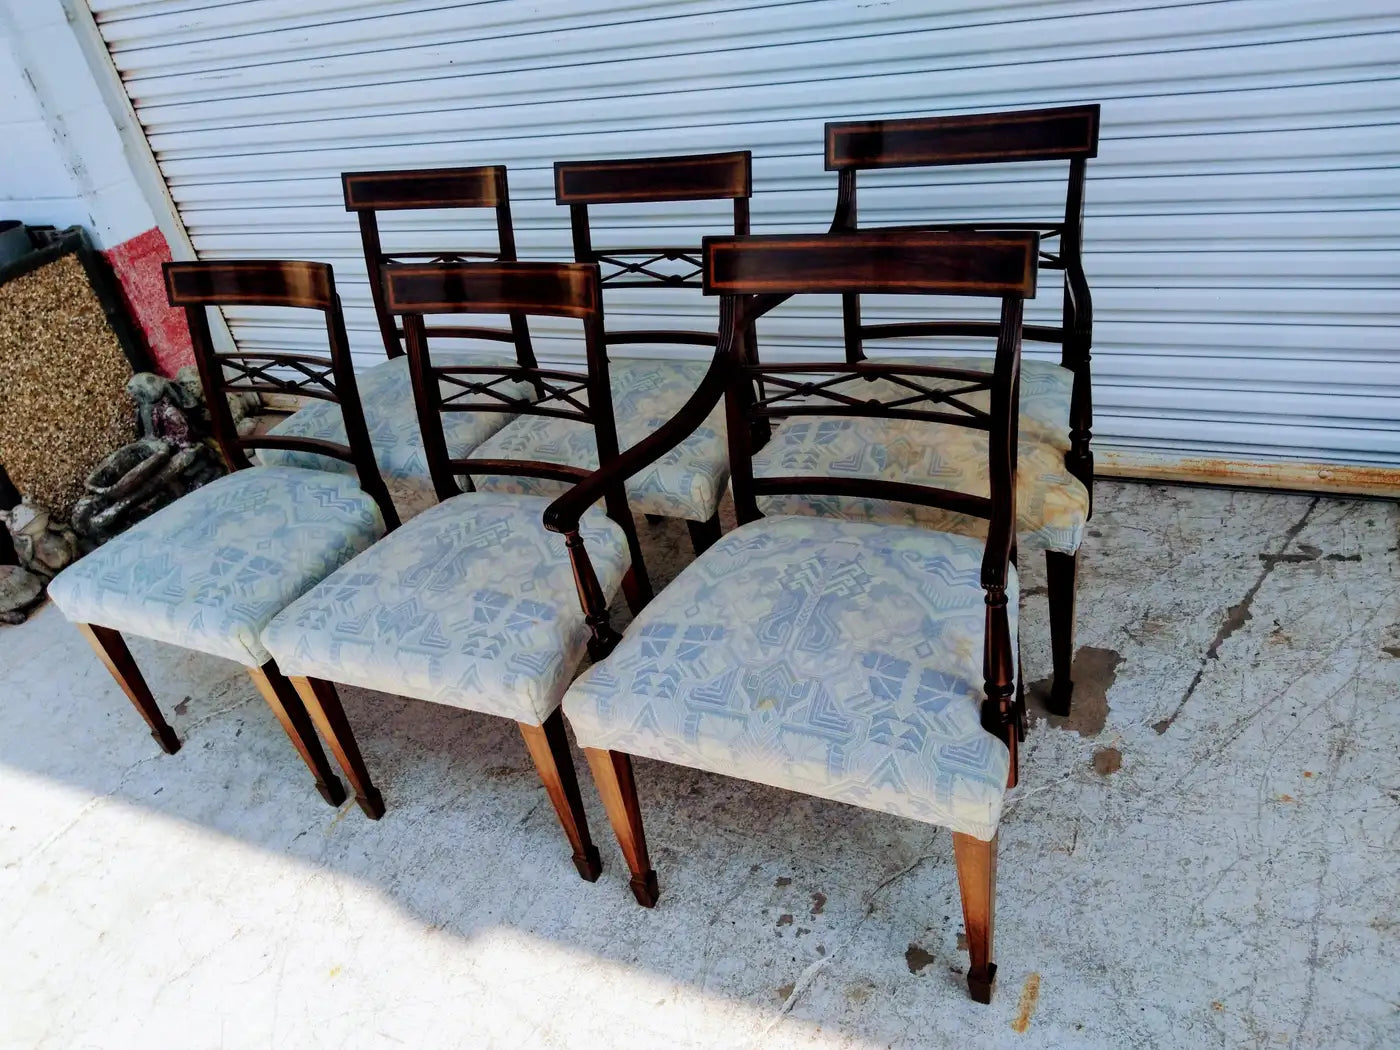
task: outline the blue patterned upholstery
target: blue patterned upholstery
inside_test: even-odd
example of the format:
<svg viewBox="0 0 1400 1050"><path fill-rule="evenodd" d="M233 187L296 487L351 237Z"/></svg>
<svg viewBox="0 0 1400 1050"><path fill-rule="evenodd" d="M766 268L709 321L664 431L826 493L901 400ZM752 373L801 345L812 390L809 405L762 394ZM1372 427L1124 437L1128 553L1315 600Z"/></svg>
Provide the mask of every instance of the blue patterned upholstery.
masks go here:
<svg viewBox="0 0 1400 1050"><path fill-rule="evenodd" d="M555 710L586 649L588 632L562 535L545 531L541 518L549 501L541 497L466 493L427 510L312 589L273 620L262 637L285 674L320 678L539 724ZM581 535L606 595L615 594L629 563L624 531L600 512L592 511L585 517Z"/></svg>
<svg viewBox="0 0 1400 1050"><path fill-rule="evenodd" d="M581 746L631 753L919 819L989 840L997 827L1009 766L1008 749L980 726L985 605L979 576L984 545L972 539L922 529L806 517L765 518L727 534L679 575L636 619L613 654L579 678L564 697L564 708ZM1008 592L1014 648L1018 586L1013 572Z"/></svg>
<svg viewBox="0 0 1400 1050"><path fill-rule="evenodd" d="M270 658L258 638L266 624L291 601L380 538L385 528L377 505L346 475L286 467L255 467L234 472L192 492L108 542L60 573L49 586L50 597L71 622L91 623L226 658L257 668Z"/></svg>
<svg viewBox="0 0 1400 1050"><path fill-rule="evenodd" d="M632 512L705 522L716 513L728 476L728 454L723 405L718 405L692 434L660 459L628 480L627 493ZM703 363L620 358L611 361L610 377L620 449L632 447L674 416L698 387L710 365ZM594 427L580 422L541 416L520 416L484 443L475 454L483 458L529 459L596 469L598 461ZM487 476L474 479L478 490L556 496L568 488L563 483L512 476Z"/></svg>
<svg viewBox="0 0 1400 1050"><path fill-rule="evenodd" d="M936 486L985 496L989 493L987 436L984 431L912 420L882 418L801 416L783 419L766 446L753 455L754 477L796 476L871 478ZM1083 484L1066 471L1063 450L1028 434L1019 441L1017 461L1017 512L1020 547L1074 553L1081 543L1089 512L1089 495ZM986 520L938 508L868 498L801 493L758 496L758 510L767 515L803 514L913 525L980 538L986 537Z"/></svg>
<svg viewBox="0 0 1400 1050"><path fill-rule="evenodd" d="M415 406L407 357L401 356L356 374L356 379L367 426L381 475L387 480L428 480L430 476ZM273 435L319 438L345 444L346 438L340 406L332 401L313 401L270 430ZM491 412L450 412L441 414L449 455L463 457L511 420L510 414ZM260 463L272 466L294 466L352 474L355 468L346 462L310 453L277 449L261 449L258 454ZM499 360L486 360L464 352L434 352L434 364L510 364ZM504 394L524 397L532 394L529 384L503 384L497 388Z"/></svg>

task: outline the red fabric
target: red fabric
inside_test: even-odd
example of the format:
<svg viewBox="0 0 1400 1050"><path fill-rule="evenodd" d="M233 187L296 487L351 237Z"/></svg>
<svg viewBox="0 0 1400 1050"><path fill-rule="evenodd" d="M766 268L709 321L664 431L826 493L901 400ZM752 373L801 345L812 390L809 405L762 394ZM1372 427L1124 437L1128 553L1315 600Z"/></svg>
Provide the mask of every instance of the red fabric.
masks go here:
<svg viewBox="0 0 1400 1050"><path fill-rule="evenodd" d="M169 305L161 268L162 264L172 258L169 246L159 228L152 228L104 252L118 279L133 320L144 332L159 372L172 377L181 366L195 364L191 340L183 311Z"/></svg>

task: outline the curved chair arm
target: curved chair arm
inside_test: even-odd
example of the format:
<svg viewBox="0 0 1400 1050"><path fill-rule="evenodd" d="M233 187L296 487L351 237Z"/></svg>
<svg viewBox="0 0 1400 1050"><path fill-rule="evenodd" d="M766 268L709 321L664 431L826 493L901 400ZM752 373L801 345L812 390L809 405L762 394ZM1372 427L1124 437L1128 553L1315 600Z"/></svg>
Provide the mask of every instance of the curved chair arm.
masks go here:
<svg viewBox="0 0 1400 1050"><path fill-rule="evenodd" d="M622 452L618 458L586 477L558 498L544 512L543 523L550 531L567 534L577 530L583 513L606 494L609 489L617 486L667 453L693 432L723 397L728 384L731 367L728 343L728 339L718 349L700 385L678 412L655 431L637 444Z"/></svg>
<svg viewBox="0 0 1400 1050"><path fill-rule="evenodd" d="M1065 258L1066 287L1073 306L1073 332L1077 348L1082 351L1087 351L1090 347L1092 332L1092 300L1089 285L1080 258ZM1075 364L1082 366L1082 361Z"/></svg>

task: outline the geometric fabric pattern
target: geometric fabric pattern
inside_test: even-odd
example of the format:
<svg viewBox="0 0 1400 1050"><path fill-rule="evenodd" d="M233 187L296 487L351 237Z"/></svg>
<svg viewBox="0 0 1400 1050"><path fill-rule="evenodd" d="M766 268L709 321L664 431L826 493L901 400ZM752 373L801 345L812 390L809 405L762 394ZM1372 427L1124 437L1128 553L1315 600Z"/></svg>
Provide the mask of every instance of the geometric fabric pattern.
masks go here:
<svg viewBox="0 0 1400 1050"><path fill-rule="evenodd" d="M987 431L920 420L848 416L796 416L780 419L769 442L752 456L754 478L793 476L877 479L927 485L983 496L989 495ZM1017 456L1016 510L1020 548L1074 553L1082 541L1089 511L1088 490L1064 466L1064 439L1052 444L1044 427L1052 397L1032 398L1039 422L1028 422L1025 389L1031 385L1023 376L1023 395ZM939 508L861 497L800 493L757 496L758 509L765 515L804 514L919 526L981 539L986 537L987 519ZM862 384L863 397L893 400L911 392L884 379ZM984 408L986 394L964 395L965 401ZM1067 433L1067 416L1057 433Z"/></svg>
<svg viewBox="0 0 1400 1050"><path fill-rule="evenodd" d="M357 373L356 382L379 472L387 480L427 480L430 475L416 410L407 356L401 356ZM512 419L510 413L454 411L440 413L449 455L462 458ZM346 437L340 404L314 399L269 431L273 435L317 438L345 444ZM354 474L352 464L314 453L279 449L259 449L259 461L265 465L292 466ZM435 365L462 364L500 365L508 368L513 362L497 359L484 359L461 351L435 351L432 358ZM527 384L503 383L494 388L508 396L529 397L533 389ZM441 385L445 394L458 392L454 386Z"/></svg>
<svg viewBox="0 0 1400 1050"><path fill-rule="evenodd" d="M997 831L1010 760L1005 743L981 728L985 599L979 578L984 544L969 538L916 528L807 517L770 517L726 534L688 567L638 615L613 653L579 678L564 696L564 708L581 746L626 752L926 821L987 840ZM1014 653L1018 587L1013 568L1007 588Z"/></svg>
<svg viewBox="0 0 1400 1050"><path fill-rule="evenodd" d="M375 542L385 532L381 512L352 476L290 467L253 467L233 472L187 494L74 563L51 582L48 593L69 621L95 624L259 667L270 659L259 638L268 621L301 594Z"/></svg>
<svg viewBox="0 0 1400 1050"><path fill-rule="evenodd" d="M632 512L707 522L716 512L728 478L728 452L722 402L674 449L627 480L626 491ZM645 438L675 414L700 385L710 363L621 358L610 361L609 374L620 450L625 451ZM479 458L529 459L592 469L599 467L596 438L593 426L574 420L527 415L515 418L476 450ZM569 487L561 482L515 476L497 475L473 478L479 491L513 492L555 497Z"/></svg>
<svg viewBox="0 0 1400 1050"><path fill-rule="evenodd" d="M545 530L541 520L550 500L533 496L463 493L428 509L311 589L272 620L262 638L285 674L312 677L487 713L538 726L552 714L583 657L589 636L563 536ZM605 595L614 596L630 563L624 531L597 509L584 516L581 534Z"/></svg>

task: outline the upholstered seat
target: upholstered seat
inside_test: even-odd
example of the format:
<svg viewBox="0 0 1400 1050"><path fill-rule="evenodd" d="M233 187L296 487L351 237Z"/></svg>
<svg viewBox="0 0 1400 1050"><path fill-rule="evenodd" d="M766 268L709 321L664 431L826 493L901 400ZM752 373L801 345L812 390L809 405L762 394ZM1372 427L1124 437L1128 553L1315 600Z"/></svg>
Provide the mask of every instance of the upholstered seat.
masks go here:
<svg viewBox="0 0 1400 1050"><path fill-rule="evenodd" d="M357 374L356 381L379 471L385 479L429 482L429 471L417 416L407 356L399 356ZM315 400L269 431L273 435L317 438L342 443L346 441L342 414L337 403ZM449 454L463 457L511 420L506 413L465 411L444 414L444 428ZM344 462L306 452L264 448L258 454L263 464L353 473L353 467ZM458 352L435 353L436 364L500 364L506 368L512 363L485 359ZM497 387L505 395L524 397L531 393L528 384L506 384Z"/></svg>
<svg viewBox="0 0 1400 1050"><path fill-rule="evenodd" d="M754 478L815 474L841 478L872 478L945 488L980 495L989 494L987 433L963 427L942 426L924 421L885 418L804 416L787 418L775 428L771 440L753 455ZM1065 467L1063 450L1032 433L1023 433L1018 444L1016 507L1021 548L1073 553L1080 545L1089 515L1089 492ZM765 514L805 514L913 525L980 538L986 535L986 520L944 509L852 496L805 493L757 495L758 509Z"/></svg>
<svg viewBox="0 0 1400 1050"><path fill-rule="evenodd" d="M717 406L685 441L627 481L627 496L633 512L705 522L715 515L728 478L728 460L723 406ZM619 445L622 451L638 443L677 413L701 382L708 366L703 363L628 358L616 358L608 365ZM521 416L480 445L475 457L491 459L526 459L598 469L595 428L582 422L544 416ZM568 488L563 483L517 476L485 476L472 479L478 490L556 496Z"/></svg>
<svg viewBox="0 0 1400 1050"><path fill-rule="evenodd" d="M384 532L384 520L374 500L347 475L288 467L260 467L236 471L188 494L76 562L52 581L48 593L68 619L147 637L237 661L255 669L270 660L258 637L268 622L298 596L375 542Z"/></svg>
<svg viewBox="0 0 1400 1050"><path fill-rule="evenodd" d="M980 582L983 542L929 530L808 517L762 518L727 534L690 566L639 615L610 657L581 676L565 696L564 707L580 745L655 758L932 822L987 840L995 833L1009 772L1007 745L981 727L985 594ZM1013 569L1008 590L1012 634L1015 638L1016 578Z"/></svg>
<svg viewBox="0 0 1400 1050"><path fill-rule="evenodd" d="M263 633L263 642L287 675L323 679L484 712L538 726L554 711L585 652L589 634L563 537L543 529L542 516L549 501L536 496L466 493L427 510L312 589L275 618ZM586 517L580 534L606 596L615 593L629 564L625 534L619 526L596 510Z"/></svg>

